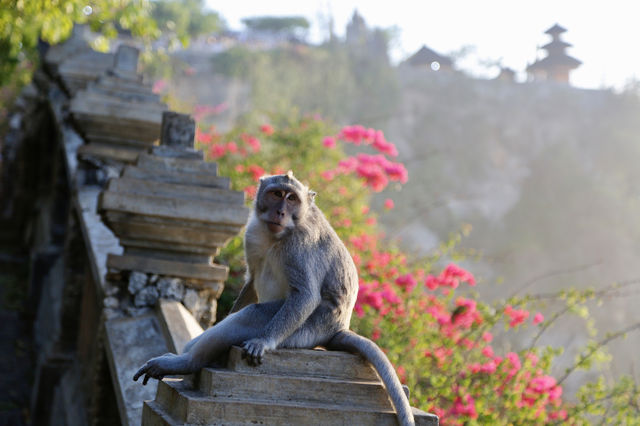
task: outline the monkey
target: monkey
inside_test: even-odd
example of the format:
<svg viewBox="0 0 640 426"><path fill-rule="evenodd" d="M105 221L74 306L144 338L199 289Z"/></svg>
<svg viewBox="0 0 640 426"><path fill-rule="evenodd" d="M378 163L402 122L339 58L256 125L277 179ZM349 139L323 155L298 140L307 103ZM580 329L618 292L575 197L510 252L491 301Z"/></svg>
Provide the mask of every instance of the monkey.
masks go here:
<svg viewBox="0 0 640 426"><path fill-rule="evenodd" d="M261 364L264 353L279 348L313 348L319 346L332 350L341 350L360 354L374 366L386 389L401 425L415 425L413 413L401 384L388 358L374 342L348 329L356 300L359 284L356 266L348 250L315 203L316 194L294 177L292 171L282 175L265 176L261 178L244 235L245 258L247 266L245 282L228 316L189 342L180 356L170 353L151 359L138 370L133 379L144 376L143 385L151 378L161 380L165 375L194 373L225 354L232 345L241 345L244 357L252 365Z"/></svg>

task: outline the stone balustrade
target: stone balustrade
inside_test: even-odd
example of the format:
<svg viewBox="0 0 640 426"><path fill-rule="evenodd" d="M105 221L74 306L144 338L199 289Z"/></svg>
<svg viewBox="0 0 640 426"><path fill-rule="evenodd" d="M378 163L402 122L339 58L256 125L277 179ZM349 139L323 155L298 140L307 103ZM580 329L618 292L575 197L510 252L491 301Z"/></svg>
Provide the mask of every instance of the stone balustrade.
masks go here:
<svg viewBox="0 0 640 426"><path fill-rule="evenodd" d="M205 162L202 153L194 149L195 124L191 116L170 112L138 74L138 49L122 44L113 55L90 50L81 30L76 30L68 42L50 48L43 58L43 66L18 102L23 107L14 133L16 156L23 164L43 164L37 172L39 188L24 202L41 206L32 216L20 221L16 234L27 231L33 253L32 291L39 300L36 304L38 360L35 375L32 410L34 423L90 424L140 424L143 402L155 398L157 383L142 386L131 379L134 373L147 359L170 351L181 352L185 344L216 320L216 306L229 270L213 261L220 248L240 232L249 215L242 192L230 190L230 179L218 176L216 164ZM33 186L30 168L19 166L18 187L6 192L12 196L29 191ZM7 214L16 214L30 207L11 208Z"/></svg>

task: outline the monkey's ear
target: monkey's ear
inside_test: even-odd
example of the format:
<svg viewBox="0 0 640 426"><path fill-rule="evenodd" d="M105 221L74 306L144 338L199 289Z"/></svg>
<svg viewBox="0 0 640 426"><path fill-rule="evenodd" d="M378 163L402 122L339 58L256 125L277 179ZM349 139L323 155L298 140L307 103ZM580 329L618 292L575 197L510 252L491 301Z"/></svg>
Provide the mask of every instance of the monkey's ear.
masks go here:
<svg viewBox="0 0 640 426"><path fill-rule="evenodd" d="M313 202L317 194L315 191L309 190L308 193L310 201L312 201Z"/></svg>

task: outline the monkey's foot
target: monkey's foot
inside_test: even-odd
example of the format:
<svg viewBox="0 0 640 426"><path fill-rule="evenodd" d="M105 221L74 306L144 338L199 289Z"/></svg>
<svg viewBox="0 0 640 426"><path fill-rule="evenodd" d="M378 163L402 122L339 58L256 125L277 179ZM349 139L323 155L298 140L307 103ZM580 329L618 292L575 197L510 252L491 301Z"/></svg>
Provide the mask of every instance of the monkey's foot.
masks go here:
<svg viewBox="0 0 640 426"><path fill-rule="evenodd" d="M153 358L146 362L136 373L132 379L136 382L140 376L145 375L142 384L145 386L150 378L154 378L160 381L166 374L176 374L175 369L177 359L179 356L172 353L168 353L161 356Z"/></svg>
<svg viewBox="0 0 640 426"><path fill-rule="evenodd" d="M255 338L247 341L243 343L243 351L242 358L246 358L249 364L254 366L258 365L262 363L262 358L265 352L275 349L275 344L265 339L259 338Z"/></svg>

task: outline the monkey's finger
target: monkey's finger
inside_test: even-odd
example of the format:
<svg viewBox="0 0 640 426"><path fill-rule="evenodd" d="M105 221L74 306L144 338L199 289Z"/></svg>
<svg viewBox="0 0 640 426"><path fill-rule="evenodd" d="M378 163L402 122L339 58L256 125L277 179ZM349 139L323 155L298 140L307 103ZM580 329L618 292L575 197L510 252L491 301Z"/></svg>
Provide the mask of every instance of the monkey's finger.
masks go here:
<svg viewBox="0 0 640 426"><path fill-rule="evenodd" d="M255 346L253 344L246 342L248 343L244 343L243 348L242 359L247 358L251 359L254 355L254 350Z"/></svg>
<svg viewBox="0 0 640 426"><path fill-rule="evenodd" d="M145 374L145 378L144 376L143 382L142 384L146 386L146 385L148 381L151 377L149 374Z"/></svg>
<svg viewBox="0 0 640 426"><path fill-rule="evenodd" d="M247 356L247 360L249 364L254 366L256 365L255 360L255 354L256 356L255 350L255 346L253 345L247 345L246 352Z"/></svg>
<svg viewBox="0 0 640 426"><path fill-rule="evenodd" d="M254 359L254 365L260 365L262 362L263 355L265 351L264 350L262 347L256 347L254 353L253 357Z"/></svg>
<svg viewBox="0 0 640 426"><path fill-rule="evenodd" d="M133 377L133 380L135 381L139 380L137 379L144 374L147 368L147 366L146 364L138 370Z"/></svg>

